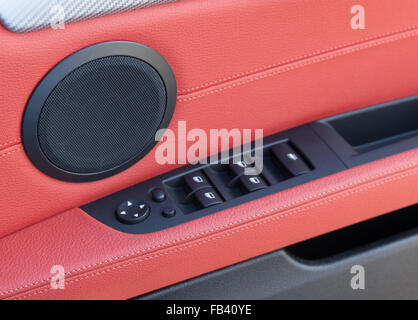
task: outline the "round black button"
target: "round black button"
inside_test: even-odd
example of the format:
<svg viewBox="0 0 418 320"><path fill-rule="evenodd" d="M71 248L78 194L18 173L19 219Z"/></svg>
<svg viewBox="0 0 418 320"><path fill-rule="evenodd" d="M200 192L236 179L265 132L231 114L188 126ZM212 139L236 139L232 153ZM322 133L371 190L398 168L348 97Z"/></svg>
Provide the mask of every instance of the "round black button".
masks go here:
<svg viewBox="0 0 418 320"><path fill-rule="evenodd" d="M134 200L128 200L119 205L117 209L116 214L117 218L122 222L128 224L135 224L140 222L144 220L149 216L150 212L150 208L148 204L142 201Z"/></svg>
<svg viewBox="0 0 418 320"><path fill-rule="evenodd" d="M166 198L166 196L163 190L159 188L157 188L152 191L152 199L156 202L163 202Z"/></svg>
<svg viewBox="0 0 418 320"><path fill-rule="evenodd" d="M176 212L175 208L173 207L165 207L162 212L163 216L167 218L171 218L171 217L175 216Z"/></svg>

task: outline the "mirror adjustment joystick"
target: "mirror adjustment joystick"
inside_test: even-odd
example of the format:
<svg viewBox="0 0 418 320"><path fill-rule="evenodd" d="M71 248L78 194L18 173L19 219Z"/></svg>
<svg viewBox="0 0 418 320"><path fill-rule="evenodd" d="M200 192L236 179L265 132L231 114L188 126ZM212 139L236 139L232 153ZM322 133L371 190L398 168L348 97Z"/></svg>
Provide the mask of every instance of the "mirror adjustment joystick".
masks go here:
<svg viewBox="0 0 418 320"><path fill-rule="evenodd" d="M128 224L135 224L143 221L149 216L150 212L150 208L148 204L142 201L136 200L129 200L120 204L116 211L116 215L119 220L123 223Z"/></svg>

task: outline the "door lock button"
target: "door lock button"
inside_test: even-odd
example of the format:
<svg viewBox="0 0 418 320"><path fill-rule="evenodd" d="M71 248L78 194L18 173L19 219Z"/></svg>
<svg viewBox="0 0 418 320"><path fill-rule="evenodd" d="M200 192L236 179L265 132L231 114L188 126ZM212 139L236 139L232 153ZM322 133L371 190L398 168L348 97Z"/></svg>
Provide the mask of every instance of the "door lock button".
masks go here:
<svg viewBox="0 0 418 320"><path fill-rule="evenodd" d="M200 207L205 208L218 204L221 204L223 201L220 196L214 188L205 188L207 189L202 189L196 192L195 194L195 198L198 203Z"/></svg>
<svg viewBox="0 0 418 320"><path fill-rule="evenodd" d="M268 186L267 184L262 177L258 176L245 175L240 178L240 182L247 192L253 192L262 189L266 188Z"/></svg>
<svg viewBox="0 0 418 320"><path fill-rule="evenodd" d="M153 201L157 202L161 202L165 201L166 197L166 196L165 192L161 189L159 188L153 189L151 193Z"/></svg>
<svg viewBox="0 0 418 320"><path fill-rule="evenodd" d="M286 169L294 176L296 176L312 171L307 164L303 159L289 144L285 143L281 143L272 147L272 152L275 159Z"/></svg>
<svg viewBox="0 0 418 320"><path fill-rule="evenodd" d="M142 201L136 200L129 200L120 204L116 211L116 215L119 220L123 223L128 224L135 224L145 220L149 216L150 212L150 208L148 204Z"/></svg>
<svg viewBox="0 0 418 320"><path fill-rule="evenodd" d="M167 218L170 218L175 216L176 214L176 209L174 207L168 206L166 208L165 206L162 212L162 215Z"/></svg>

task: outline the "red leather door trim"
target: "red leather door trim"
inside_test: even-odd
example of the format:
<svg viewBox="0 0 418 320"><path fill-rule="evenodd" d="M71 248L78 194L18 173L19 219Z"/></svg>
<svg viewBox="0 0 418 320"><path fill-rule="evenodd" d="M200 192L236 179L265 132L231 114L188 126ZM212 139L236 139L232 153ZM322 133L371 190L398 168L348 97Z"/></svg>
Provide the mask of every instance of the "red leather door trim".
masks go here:
<svg viewBox="0 0 418 320"><path fill-rule="evenodd" d="M417 0L363 0L367 15L367 26L365 30L351 30L350 25L352 0L320 0L313 2L305 0L276 1L230 0L185 0L179 2L90 20L67 25L65 30L46 30L25 34L14 34L0 27L0 67L4 76L0 78L0 132L0 175L5 178L0 180L0 237L58 213L86 203L159 174L173 167L155 165L153 152L125 172L99 182L80 184L62 182L48 177L37 170L27 158L20 143L21 120L27 99L38 82L56 63L75 51L94 43L111 40L127 40L141 42L159 51L173 67L179 86L179 97L171 128L175 130L177 121L186 120L189 128L263 128L266 135L323 117L410 95L417 94L418 72L418 58L416 60L418 8ZM14 204L14 210L10 211L10 203Z"/></svg>
<svg viewBox="0 0 418 320"><path fill-rule="evenodd" d="M25 34L14 34L0 27L0 67L3 75L0 79L0 199L0 297L12 299L55 299L128 298L232 264L418 202L418 149L349 170L167 230L145 235L122 234L101 224L76 207L174 168L155 164L154 151L128 170L103 181L81 184L58 181L39 172L26 157L20 141L21 120L27 100L40 79L60 60L83 47L103 41L124 40L140 42L159 51L172 66L178 82L178 104L170 127L175 131L178 121L187 121L187 127L208 130L212 128L262 128L267 135L328 116L411 95L417 94L418 71L418 2L414 0L362 0L366 13L366 30L351 30L350 25L352 0L285 0L184 0L176 3L104 17L67 25L65 30L46 30ZM62 265L66 271L65 290L50 290L50 270L53 265Z"/></svg>
<svg viewBox="0 0 418 320"><path fill-rule="evenodd" d="M78 209L68 211L0 240L0 251L2 255L0 262L0 296L4 298L25 299L124 299L184 280L327 232L418 202L418 148L398 155L352 169L221 212L191 222L174 228L146 235L130 235L120 233L103 225ZM50 290L49 276L50 268L56 264L64 266L66 273L65 290Z"/></svg>

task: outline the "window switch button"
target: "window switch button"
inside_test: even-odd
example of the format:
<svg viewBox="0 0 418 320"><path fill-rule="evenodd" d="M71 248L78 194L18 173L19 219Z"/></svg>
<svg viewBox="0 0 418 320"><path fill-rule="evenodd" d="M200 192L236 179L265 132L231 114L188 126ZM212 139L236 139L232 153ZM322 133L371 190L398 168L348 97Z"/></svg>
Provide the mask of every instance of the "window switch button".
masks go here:
<svg viewBox="0 0 418 320"><path fill-rule="evenodd" d="M210 183L202 172L197 171L186 175L184 177L184 182L187 188L188 194L193 193L201 189L211 187Z"/></svg>
<svg viewBox="0 0 418 320"><path fill-rule="evenodd" d="M244 175L246 167L247 168L248 168L248 164L244 161L241 160L236 163L233 163L229 164L230 169L234 177L240 177L240 176Z"/></svg>
<svg viewBox="0 0 418 320"><path fill-rule="evenodd" d="M282 143L272 147L272 152L275 159L290 172L294 176L296 176L312 171L303 159L288 143Z"/></svg>
<svg viewBox="0 0 418 320"><path fill-rule="evenodd" d="M253 192L267 187L267 185L263 178L259 176L245 175L240 178L240 182L247 192Z"/></svg>
<svg viewBox="0 0 418 320"><path fill-rule="evenodd" d="M223 202L220 196L214 188L205 188L207 189L202 189L196 192L194 196L200 207L205 208L218 204L220 204Z"/></svg>

